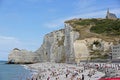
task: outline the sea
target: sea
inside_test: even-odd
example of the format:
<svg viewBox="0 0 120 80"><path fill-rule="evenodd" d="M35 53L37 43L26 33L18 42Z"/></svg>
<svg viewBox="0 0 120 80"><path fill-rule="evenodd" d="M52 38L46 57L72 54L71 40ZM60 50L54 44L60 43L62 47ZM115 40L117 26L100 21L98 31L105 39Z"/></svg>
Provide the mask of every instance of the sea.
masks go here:
<svg viewBox="0 0 120 80"><path fill-rule="evenodd" d="M11 64L6 64L6 61L0 61L0 80L27 80L28 77L29 79L32 74L32 72L28 69L27 68L25 65Z"/></svg>

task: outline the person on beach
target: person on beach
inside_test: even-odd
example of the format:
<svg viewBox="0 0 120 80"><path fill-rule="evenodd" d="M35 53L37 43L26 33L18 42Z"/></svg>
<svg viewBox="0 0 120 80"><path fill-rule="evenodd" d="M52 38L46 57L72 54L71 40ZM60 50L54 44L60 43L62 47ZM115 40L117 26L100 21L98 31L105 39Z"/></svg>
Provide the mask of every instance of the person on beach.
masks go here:
<svg viewBox="0 0 120 80"><path fill-rule="evenodd" d="M59 77L57 77L56 80L59 80Z"/></svg>
<svg viewBox="0 0 120 80"><path fill-rule="evenodd" d="M41 75L40 74L39 79L41 79Z"/></svg>
<svg viewBox="0 0 120 80"><path fill-rule="evenodd" d="M77 78L77 80L81 80L81 78Z"/></svg>
<svg viewBox="0 0 120 80"><path fill-rule="evenodd" d="M33 78L33 76L31 80L35 80Z"/></svg>
<svg viewBox="0 0 120 80"><path fill-rule="evenodd" d="M48 77L47 80L50 80L50 77Z"/></svg>
<svg viewBox="0 0 120 80"><path fill-rule="evenodd" d="M82 73L82 80L84 80L84 75Z"/></svg>
<svg viewBox="0 0 120 80"><path fill-rule="evenodd" d="M58 78L55 79L58 80Z"/></svg>
<svg viewBox="0 0 120 80"><path fill-rule="evenodd" d="M68 76L68 74L66 74L66 79Z"/></svg>

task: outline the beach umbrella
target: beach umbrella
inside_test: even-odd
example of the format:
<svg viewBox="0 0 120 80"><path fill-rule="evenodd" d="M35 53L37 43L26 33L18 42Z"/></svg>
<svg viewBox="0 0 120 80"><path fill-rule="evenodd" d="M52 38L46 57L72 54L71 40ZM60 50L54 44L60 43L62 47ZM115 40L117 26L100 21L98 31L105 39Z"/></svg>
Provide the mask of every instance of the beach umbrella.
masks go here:
<svg viewBox="0 0 120 80"><path fill-rule="evenodd" d="M112 66L110 64L106 64L105 66L106 68L110 68Z"/></svg>
<svg viewBox="0 0 120 80"><path fill-rule="evenodd" d="M102 78L98 80L120 80L120 76L119 78Z"/></svg>

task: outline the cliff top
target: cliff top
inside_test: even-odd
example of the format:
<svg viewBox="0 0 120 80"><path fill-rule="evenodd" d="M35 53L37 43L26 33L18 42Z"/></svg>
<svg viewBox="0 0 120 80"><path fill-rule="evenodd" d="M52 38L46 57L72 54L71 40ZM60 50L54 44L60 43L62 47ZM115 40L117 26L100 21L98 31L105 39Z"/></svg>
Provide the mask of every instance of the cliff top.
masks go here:
<svg viewBox="0 0 120 80"><path fill-rule="evenodd" d="M66 21L64 22L71 25L74 31L76 31L80 33L81 34L82 34L80 38L81 39L93 37L101 38L101 39L112 42L114 41L115 42L119 40L120 40L120 19L112 20L114 19L108 19L96 18L88 19L84 19L78 18L80 19L74 19Z"/></svg>

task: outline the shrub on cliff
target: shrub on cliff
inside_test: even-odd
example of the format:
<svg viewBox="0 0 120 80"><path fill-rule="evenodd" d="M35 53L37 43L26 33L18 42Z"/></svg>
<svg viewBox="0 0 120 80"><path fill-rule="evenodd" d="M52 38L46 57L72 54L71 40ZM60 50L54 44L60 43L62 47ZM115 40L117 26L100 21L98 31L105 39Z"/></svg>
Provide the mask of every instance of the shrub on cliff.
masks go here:
<svg viewBox="0 0 120 80"><path fill-rule="evenodd" d="M15 50L21 51L19 50L21 49L16 48L12 49Z"/></svg>
<svg viewBox="0 0 120 80"><path fill-rule="evenodd" d="M95 24L95 26L91 27L90 31L96 33L100 34L113 35L120 35L120 20L112 20L108 19L104 19L102 20L97 20Z"/></svg>

